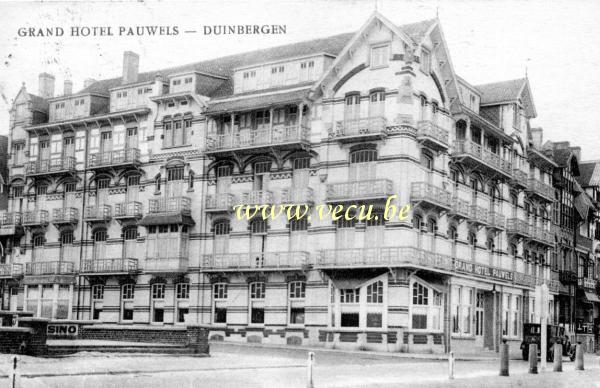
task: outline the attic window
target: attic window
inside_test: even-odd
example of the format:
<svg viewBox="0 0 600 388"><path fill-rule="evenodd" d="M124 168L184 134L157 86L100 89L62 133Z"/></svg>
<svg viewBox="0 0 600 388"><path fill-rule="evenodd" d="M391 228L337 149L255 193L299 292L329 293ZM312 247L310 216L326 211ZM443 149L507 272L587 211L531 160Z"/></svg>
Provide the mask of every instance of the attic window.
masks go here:
<svg viewBox="0 0 600 388"><path fill-rule="evenodd" d="M175 106L174 102L170 102L166 105L170 108L171 108Z"/></svg>
<svg viewBox="0 0 600 388"><path fill-rule="evenodd" d="M180 105L183 106L188 105L188 101L186 100L182 101L181 100Z"/></svg>
<svg viewBox="0 0 600 388"><path fill-rule="evenodd" d="M185 78L184 83L187 84L192 83L193 78L191 77L187 77L189 78Z"/></svg>
<svg viewBox="0 0 600 388"><path fill-rule="evenodd" d="M176 79L178 80L173 80L172 83L173 86L180 85L181 83L181 79Z"/></svg>
<svg viewBox="0 0 600 388"><path fill-rule="evenodd" d="M389 45L385 45L375 46L371 48L371 68L375 68L388 66L389 54Z"/></svg>

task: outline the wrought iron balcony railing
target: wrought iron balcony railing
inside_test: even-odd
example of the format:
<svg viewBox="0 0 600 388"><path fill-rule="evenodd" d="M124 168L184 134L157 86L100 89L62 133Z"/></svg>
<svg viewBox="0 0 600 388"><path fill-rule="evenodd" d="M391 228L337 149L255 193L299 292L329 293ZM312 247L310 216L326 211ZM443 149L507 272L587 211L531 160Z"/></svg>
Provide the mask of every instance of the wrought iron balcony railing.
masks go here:
<svg viewBox="0 0 600 388"><path fill-rule="evenodd" d="M149 213L172 213L191 214L191 199L188 197L178 196L180 197L164 197L156 199L149 199Z"/></svg>
<svg viewBox="0 0 600 388"><path fill-rule="evenodd" d="M470 212L469 221L481 224L489 224L491 220L489 218L489 214L488 210L482 207L475 205L471 205L470 208Z"/></svg>
<svg viewBox="0 0 600 388"><path fill-rule="evenodd" d="M121 273L135 273L138 269L138 260L131 258L114 258L110 259L102 259L84 260L82 263L82 267L80 272L97 274L104 273L108 274Z"/></svg>
<svg viewBox="0 0 600 388"><path fill-rule="evenodd" d="M207 211L231 211L236 204L236 195L229 193L217 193L214 195L207 195L205 206Z"/></svg>
<svg viewBox="0 0 600 388"><path fill-rule="evenodd" d="M22 213L20 212L2 212L4 213L0 213L0 227L3 226L17 226L21 225L22 221Z"/></svg>
<svg viewBox="0 0 600 388"><path fill-rule="evenodd" d="M107 167L125 165L136 165L140 163L140 150L136 148L127 148L122 150L110 151L96 153L89 155L88 168L94 169L101 167Z"/></svg>
<svg viewBox="0 0 600 388"><path fill-rule="evenodd" d="M241 198L241 203L245 205L268 205L274 203L274 197L272 191L260 190L256 190L248 192L242 193Z"/></svg>
<svg viewBox="0 0 600 388"><path fill-rule="evenodd" d="M525 172L519 169L513 169L512 178L513 182L517 183L523 187L527 187L528 185L528 174Z"/></svg>
<svg viewBox="0 0 600 388"><path fill-rule="evenodd" d="M393 194L393 184L391 180L387 179L372 179L374 180L354 181L328 184L326 188L326 201L349 200L372 199L384 199Z"/></svg>
<svg viewBox="0 0 600 388"><path fill-rule="evenodd" d="M68 224L77 223L79 219L79 213L77 208L68 207L66 208L57 208L53 209L52 216L52 224Z"/></svg>
<svg viewBox="0 0 600 388"><path fill-rule="evenodd" d="M293 188L288 188L282 189L281 194L281 203L286 204L310 204L314 203L314 193L313 189L309 187L301 188Z"/></svg>
<svg viewBox="0 0 600 388"><path fill-rule="evenodd" d="M489 211L488 213L489 225L497 229L505 229L506 225L506 220L505 216L495 211Z"/></svg>
<svg viewBox="0 0 600 388"><path fill-rule="evenodd" d="M540 180L533 178L529 178L527 187L529 192L533 193L549 201L554 201L555 197L553 187L540 181Z"/></svg>
<svg viewBox="0 0 600 388"><path fill-rule="evenodd" d="M515 272L515 283L521 285L525 286L532 287L532 288L536 286L536 280L535 276L530 275L519 272Z"/></svg>
<svg viewBox="0 0 600 388"><path fill-rule="evenodd" d="M373 117L353 119L349 119L341 121L336 121L329 130L329 136L333 138L363 137L366 136L385 136L387 132L386 118L382 116L377 116Z"/></svg>
<svg viewBox="0 0 600 388"><path fill-rule="evenodd" d="M430 183L424 182L413 182L411 185L411 193L410 197L412 202L425 202L440 208L449 209L451 206L451 193Z"/></svg>
<svg viewBox="0 0 600 388"><path fill-rule="evenodd" d="M19 277L23 275L23 265L18 263L10 263L6 264L0 264L0 278L12 278Z"/></svg>
<svg viewBox="0 0 600 388"><path fill-rule="evenodd" d="M187 256L177 256L173 257L149 257L145 259L144 268L143 268L145 272L159 272L163 273L178 272L187 272L189 260Z"/></svg>
<svg viewBox="0 0 600 388"><path fill-rule="evenodd" d="M418 121L417 124L417 139L430 142L436 143L442 147L447 148L449 144L449 132L441 126L431 121Z"/></svg>
<svg viewBox="0 0 600 388"><path fill-rule="evenodd" d="M24 226L47 225L49 222L49 215L48 211L44 210L36 210L32 211L27 211L23 213L23 224Z"/></svg>
<svg viewBox="0 0 600 388"><path fill-rule="evenodd" d="M578 233L576 237L577 245L579 247L591 251L593 246L593 239L589 238Z"/></svg>
<svg viewBox="0 0 600 388"><path fill-rule="evenodd" d="M233 133L208 136L206 144L207 151L211 151L239 149L281 145L292 143L309 143L310 139L310 129L301 125L291 125L289 126L275 126L270 129L242 129Z"/></svg>
<svg viewBox="0 0 600 388"><path fill-rule="evenodd" d="M143 206L141 202L135 201L130 201L126 202L123 202L115 204L115 208L114 217L118 219L129 218L141 218L143 214Z"/></svg>
<svg viewBox="0 0 600 388"><path fill-rule="evenodd" d="M485 164L496 170L508 175L510 175L512 171L512 165L510 161L504 160L501 156L486 149L481 145L469 140L458 140L454 142L453 156L459 156L464 155L469 156L480 162Z"/></svg>
<svg viewBox="0 0 600 388"><path fill-rule="evenodd" d="M26 175L39 175L56 174L68 172L72 172L76 170L76 161L75 157L61 157L50 159L40 160L33 162L29 162L26 166Z"/></svg>
<svg viewBox="0 0 600 388"><path fill-rule="evenodd" d="M507 222L507 226L506 230L509 235L530 236L530 230L529 226L527 222L516 218L510 218Z"/></svg>
<svg viewBox="0 0 600 388"><path fill-rule="evenodd" d="M555 241L554 240L554 234L547 230L540 227L534 226L530 226L530 237L538 241L549 245L553 245Z"/></svg>
<svg viewBox="0 0 600 388"><path fill-rule="evenodd" d="M465 218L470 218L470 206L471 206L469 202L458 198L455 195L451 200L451 207L449 211L449 215L456 217Z"/></svg>
<svg viewBox="0 0 600 388"><path fill-rule="evenodd" d="M112 211L112 207L109 205L94 205L85 207L84 218L85 221L106 221L110 220Z"/></svg>
<svg viewBox="0 0 600 388"><path fill-rule="evenodd" d="M576 273L572 271L568 270L563 270L559 271L559 281L565 285L577 285L578 281L578 278Z"/></svg>
<svg viewBox="0 0 600 388"><path fill-rule="evenodd" d="M48 261L46 262L42 262L26 263L26 275L43 275L66 274L70 274L74 273L74 262Z"/></svg>
<svg viewBox="0 0 600 388"><path fill-rule="evenodd" d="M253 270L267 270L298 269L306 267L310 264L309 259L310 256L308 252L298 251L287 251L283 252L268 252L246 253L228 253L203 255L202 260L202 270L211 271L224 271Z"/></svg>

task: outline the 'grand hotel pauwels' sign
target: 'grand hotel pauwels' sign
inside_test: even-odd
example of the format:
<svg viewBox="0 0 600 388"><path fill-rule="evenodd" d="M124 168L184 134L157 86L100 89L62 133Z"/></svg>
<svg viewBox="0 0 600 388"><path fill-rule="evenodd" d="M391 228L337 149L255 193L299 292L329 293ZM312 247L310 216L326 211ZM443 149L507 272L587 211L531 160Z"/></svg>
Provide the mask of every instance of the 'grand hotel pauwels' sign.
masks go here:
<svg viewBox="0 0 600 388"><path fill-rule="evenodd" d="M472 274L483 277L513 282L514 278L514 273L511 271L501 269L455 259L453 265L454 271L463 273Z"/></svg>

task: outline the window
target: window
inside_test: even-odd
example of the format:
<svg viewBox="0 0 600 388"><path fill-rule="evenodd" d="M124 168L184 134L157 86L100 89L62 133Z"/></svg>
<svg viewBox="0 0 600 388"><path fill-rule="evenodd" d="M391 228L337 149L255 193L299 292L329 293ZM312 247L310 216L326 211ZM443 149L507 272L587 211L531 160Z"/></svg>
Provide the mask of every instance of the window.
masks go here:
<svg viewBox="0 0 600 388"><path fill-rule="evenodd" d="M155 299L164 299L165 295L165 284L163 283L152 284L152 298Z"/></svg>
<svg viewBox="0 0 600 388"><path fill-rule="evenodd" d="M217 283L213 285L213 293L214 299L227 299L228 293L228 285L225 283Z"/></svg>
<svg viewBox="0 0 600 388"><path fill-rule="evenodd" d="M13 197L16 198L23 197L24 186L13 186L12 189L13 189L12 192Z"/></svg>
<svg viewBox="0 0 600 388"><path fill-rule="evenodd" d="M383 67L388 65L389 55L389 45L383 45L381 46L376 46L371 48L371 68Z"/></svg>
<svg viewBox="0 0 600 388"><path fill-rule="evenodd" d="M104 285L98 284L92 286L92 299L97 300L102 300L104 297Z"/></svg>
<svg viewBox="0 0 600 388"><path fill-rule="evenodd" d="M184 167L177 167L173 168L169 168L167 171L167 181L171 181L182 180L184 179Z"/></svg>
<svg viewBox="0 0 600 388"><path fill-rule="evenodd" d="M98 179L96 183L97 185L97 189L100 190L104 189L108 189L110 184L110 179L106 178L102 178L104 179Z"/></svg>
<svg viewBox="0 0 600 388"><path fill-rule="evenodd" d="M367 303L375 303L379 304L383 303L383 283L382 281L378 281L376 282L371 284L367 286L367 291L366 289L367 297Z"/></svg>
<svg viewBox="0 0 600 388"><path fill-rule="evenodd" d="M452 333L466 335L470 335L472 331L472 314L473 292L472 288L460 286L452 286L452 307L451 305L452 312Z"/></svg>
<svg viewBox="0 0 600 388"><path fill-rule="evenodd" d="M286 67L282 66L271 67L271 86L278 86L283 85L284 81L284 74L285 68Z"/></svg>
<svg viewBox="0 0 600 388"><path fill-rule="evenodd" d="M507 293L503 294L503 314L502 331L504 336L511 337L518 337L521 324L520 319L520 313L521 303L520 296Z"/></svg>
<svg viewBox="0 0 600 388"><path fill-rule="evenodd" d="M227 308L228 286L226 283L214 283L213 286L213 300L214 306L213 323L226 323L227 312Z"/></svg>
<svg viewBox="0 0 600 388"><path fill-rule="evenodd" d="M192 77L187 77L184 79L184 83L187 84L188 84L192 83L193 79Z"/></svg>
<svg viewBox="0 0 600 388"><path fill-rule="evenodd" d="M133 309L135 285L133 284L126 284L122 286L121 317L122 321L129 321L133 320Z"/></svg>
<svg viewBox="0 0 600 388"><path fill-rule="evenodd" d="M250 284L250 302L251 306L250 313L250 322L253 324L264 324L264 310L265 288L265 282L255 282Z"/></svg>
<svg viewBox="0 0 600 388"><path fill-rule="evenodd" d="M421 52L420 65L420 69L427 74L429 74L430 70L431 62L430 52L426 49L422 49Z"/></svg>
<svg viewBox="0 0 600 388"><path fill-rule="evenodd" d="M44 235L38 234L40 235L35 235L33 238L33 246L36 247L42 247L44 244L45 240Z"/></svg>
<svg viewBox="0 0 600 388"><path fill-rule="evenodd" d="M181 79L176 79L172 81L172 85L175 86L176 86L181 84Z"/></svg>
<svg viewBox="0 0 600 388"><path fill-rule="evenodd" d="M341 289L340 292L340 303L345 304L357 304L359 303L360 295L360 289Z"/></svg>
<svg viewBox="0 0 600 388"><path fill-rule="evenodd" d="M153 312L152 317L152 321L156 323L162 323L164 320L164 310L165 288L165 283L156 283L152 285L151 291L152 299L153 299L152 304L152 308Z"/></svg>
<svg viewBox="0 0 600 388"><path fill-rule="evenodd" d="M345 96L344 118L344 121L348 123L348 125L355 120L359 120L361 115L360 110L360 103L361 99L360 94L356 93Z"/></svg>
<svg viewBox="0 0 600 388"><path fill-rule="evenodd" d="M242 84L242 90L245 91L251 90L256 88L256 71L252 70L254 71L247 71L243 72L242 77L243 77Z"/></svg>
<svg viewBox="0 0 600 388"><path fill-rule="evenodd" d="M411 290L412 290L411 304L409 307L411 328L418 330L433 330L437 331L441 330L442 312L442 294L418 282L413 282Z"/></svg>
<svg viewBox="0 0 600 388"><path fill-rule="evenodd" d="M73 231L66 231L61 234L61 244L64 245L69 244L73 244L74 238L74 236Z"/></svg>
<svg viewBox="0 0 600 388"><path fill-rule="evenodd" d="M425 150L421 150L420 160L420 164L428 171L433 171L434 167L434 163L432 154Z"/></svg>
<svg viewBox="0 0 600 388"><path fill-rule="evenodd" d="M46 195L48 186L44 185L39 185L41 186L36 186L36 195L40 196L42 195Z"/></svg>
<svg viewBox="0 0 600 388"><path fill-rule="evenodd" d="M17 143L12 145L13 151L13 164L16 165L22 165L25 161L25 144L23 143Z"/></svg>
<svg viewBox="0 0 600 388"><path fill-rule="evenodd" d="M292 299L305 299L306 282L302 281L294 281L289 283L289 298Z"/></svg>
<svg viewBox="0 0 600 388"><path fill-rule="evenodd" d="M369 98L369 118L383 117L385 113L385 91L374 91L370 93Z"/></svg>
<svg viewBox="0 0 600 388"><path fill-rule="evenodd" d="M254 219L256 220L251 221L250 226L251 233L254 235L261 234L267 234L267 221L263 219Z"/></svg>
<svg viewBox="0 0 600 388"><path fill-rule="evenodd" d="M301 82L313 80L314 76L314 61L309 61L307 62L301 62L300 65L300 77L299 77Z"/></svg>
<svg viewBox="0 0 600 388"><path fill-rule="evenodd" d="M177 283L176 286L176 298L179 299L189 299L189 293L190 287L189 283Z"/></svg>
<svg viewBox="0 0 600 388"><path fill-rule="evenodd" d="M190 190L194 188L194 182L195 174L192 172L189 173L188 182L188 189L190 189Z"/></svg>
<svg viewBox="0 0 600 388"><path fill-rule="evenodd" d="M104 285L100 284L97 284L92 286L91 292L92 296L92 300L91 304L92 310L92 320L99 320L103 307L104 289Z"/></svg>
<svg viewBox="0 0 600 388"><path fill-rule="evenodd" d="M253 299L264 299L265 297L265 283L263 282L255 282L250 284L250 298Z"/></svg>
<svg viewBox="0 0 600 388"><path fill-rule="evenodd" d="M161 188L161 176L160 174L156 176L155 181L155 190L156 192L160 192Z"/></svg>

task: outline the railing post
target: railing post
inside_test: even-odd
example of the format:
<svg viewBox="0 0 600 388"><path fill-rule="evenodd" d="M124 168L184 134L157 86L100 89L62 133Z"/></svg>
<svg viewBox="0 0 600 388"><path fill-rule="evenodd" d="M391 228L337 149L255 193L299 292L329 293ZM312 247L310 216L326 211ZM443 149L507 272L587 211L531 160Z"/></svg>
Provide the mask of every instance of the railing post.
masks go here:
<svg viewBox="0 0 600 388"><path fill-rule="evenodd" d="M500 350L501 351L500 356L500 371L499 375L502 376L509 376L509 346L505 339L501 345Z"/></svg>
<svg viewBox="0 0 600 388"><path fill-rule="evenodd" d="M581 342L578 342L576 346L576 365L575 369L578 370L584 370L584 357L583 346Z"/></svg>
<svg viewBox="0 0 600 388"><path fill-rule="evenodd" d="M449 373L449 378L450 380L454 379L454 369L455 363L454 354L451 350L449 353L448 361Z"/></svg>
<svg viewBox="0 0 600 388"><path fill-rule="evenodd" d="M553 352L554 350L553 371L556 372L562 372L562 344L556 343L555 342Z"/></svg>
<svg viewBox="0 0 600 388"><path fill-rule="evenodd" d="M537 351L537 344L530 344L529 347L529 352L528 356L529 364L529 373L532 374L536 374L538 373L537 360L538 356ZM546 355L542 355L543 358Z"/></svg>
<svg viewBox="0 0 600 388"><path fill-rule="evenodd" d="M306 387L309 388L314 388L313 375L313 368L315 359L315 355L313 351L308 353L307 368L307 382Z"/></svg>
<svg viewBox="0 0 600 388"><path fill-rule="evenodd" d="M11 386L13 388L17 388L21 386L20 383L20 376L19 365L18 360L19 362L19 357L15 355L15 356L12 357L11 364L11 369L9 377Z"/></svg>

